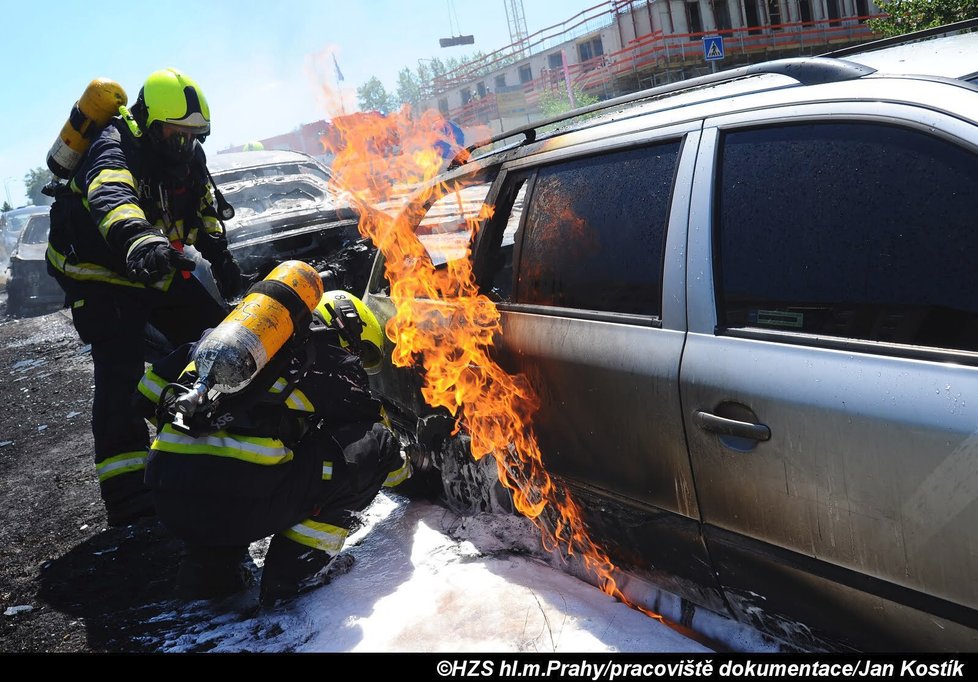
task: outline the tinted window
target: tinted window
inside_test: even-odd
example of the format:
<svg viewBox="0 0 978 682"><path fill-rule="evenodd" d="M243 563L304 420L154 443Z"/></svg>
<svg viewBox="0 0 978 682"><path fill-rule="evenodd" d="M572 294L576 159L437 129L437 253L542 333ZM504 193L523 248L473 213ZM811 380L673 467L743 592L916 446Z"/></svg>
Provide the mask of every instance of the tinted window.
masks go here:
<svg viewBox="0 0 978 682"><path fill-rule="evenodd" d="M868 340L978 350L978 271L973 262L978 249L978 222L975 218L975 198L978 194L978 158L974 153L917 130L863 123L791 126L729 133L723 136L717 213L721 318L730 327L757 327Z"/></svg>
<svg viewBox="0 0 978 682"><path fill-rule="evenodd" d="M676 142L575 160L540 169L527 210L526 231L520 265L517 298L519 302L611 312L659 315L663 249L673 179L680 143Z"/></svg>

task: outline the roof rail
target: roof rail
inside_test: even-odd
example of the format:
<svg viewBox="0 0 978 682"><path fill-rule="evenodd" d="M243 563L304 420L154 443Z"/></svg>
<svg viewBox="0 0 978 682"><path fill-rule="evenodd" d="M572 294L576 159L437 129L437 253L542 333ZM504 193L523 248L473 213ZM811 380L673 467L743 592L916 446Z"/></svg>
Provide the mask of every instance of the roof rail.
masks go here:
<svg viewBox="0 0 978 682"><path fill-rule="evenodd" d="M524 139L517 147L534 142L540 128L630 103L653 98L663 95L721 83L755 75L778 74L794 78L800 85L811 85L855 79L874 73L876 69L843 60L818 57L780 59L731 69L675 82L628 94L569 111L557 116L506 131L468 146L454 158L449 168L457 168L465 162L459 157L467 158L475 150L505 139L523 134Z"/></svg>
<svg viewBox="0 0 978 682"><path fill-rule="evenodd" d="M969 29L978 28L978 18L972 18L953 23L869 42L854 46L844 48L820 55L819 57L836 58L908 43L923 39Z"/></svg>

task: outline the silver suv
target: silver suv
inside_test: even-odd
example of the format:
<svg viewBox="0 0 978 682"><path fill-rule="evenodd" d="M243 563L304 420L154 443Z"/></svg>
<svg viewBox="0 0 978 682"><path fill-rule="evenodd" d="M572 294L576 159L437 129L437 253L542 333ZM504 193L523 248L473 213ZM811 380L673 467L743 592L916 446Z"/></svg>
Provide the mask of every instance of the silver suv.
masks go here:
<svg viewBox="0 0 978 682"><path fill-rule="evenodd" d="M574 491L592 531L623 569L677 593L687 606L721 612L807 650L978 650L978 231L978 39L976 32L845 55L780 61L744 67L662 87L591 107L592 118L507 132L512 144L464 164L439 179L466 188L463 203L452 195L428 208L417 231L435 265L464 256L465 224L485 202L496 208L471 245L480 290L498 300L503 332L494 347L503 366L528 377L542 399L535 426L548 470ZM448 500L464 506L479 495L458 480L457 437L419 397L417 370L393 368L388 359L374 381L398 427L442 466ZM394 314L380 257L366 292L366 302L384 322ZM443 231L447 223L461 226L454 239Z"/></svg>

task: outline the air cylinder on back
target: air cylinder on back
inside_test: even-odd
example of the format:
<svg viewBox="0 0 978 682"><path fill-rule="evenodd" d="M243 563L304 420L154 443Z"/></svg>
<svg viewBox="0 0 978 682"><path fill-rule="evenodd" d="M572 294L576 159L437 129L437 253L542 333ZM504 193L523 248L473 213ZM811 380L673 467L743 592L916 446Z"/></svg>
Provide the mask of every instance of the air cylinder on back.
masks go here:
<svg viewBox="0 0 978 682"><path fill-rule="evenodd" d="M277 266L266 278L252 287L244 298L236 307L195 349L193 357L199 377L203 383L222 392L232 393L244 387L268 362L293 334L300 324L308 324L310 314L319 302L323 294L322 282L315 268L301 261L286 261Z"/></svg>
<svg viewBox="0 0 978 682"><path fill-rule="evenodd" d="M65 124L47 156L47 164L52 173L62 179L69 179L85 152L112 117L119 114L119 109L127 104L127 95L119 84L111 80L103 78L96 78L88 86L81 97L74 105Z"/></svg>

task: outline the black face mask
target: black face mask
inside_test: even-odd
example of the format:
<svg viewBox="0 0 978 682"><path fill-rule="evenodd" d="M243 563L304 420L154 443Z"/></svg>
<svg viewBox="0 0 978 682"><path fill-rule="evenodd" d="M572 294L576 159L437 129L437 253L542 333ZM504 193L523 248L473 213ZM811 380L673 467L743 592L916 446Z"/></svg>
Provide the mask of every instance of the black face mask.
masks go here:
<svg viewBox="0 0 978 682"><path fill-rule="evenodd" d="M149 136L153 149L166 164L187 164L193 159L196 135L188 131L171 132L168 136L163 137L162 128L154 124L151 128Z"/></svg>

